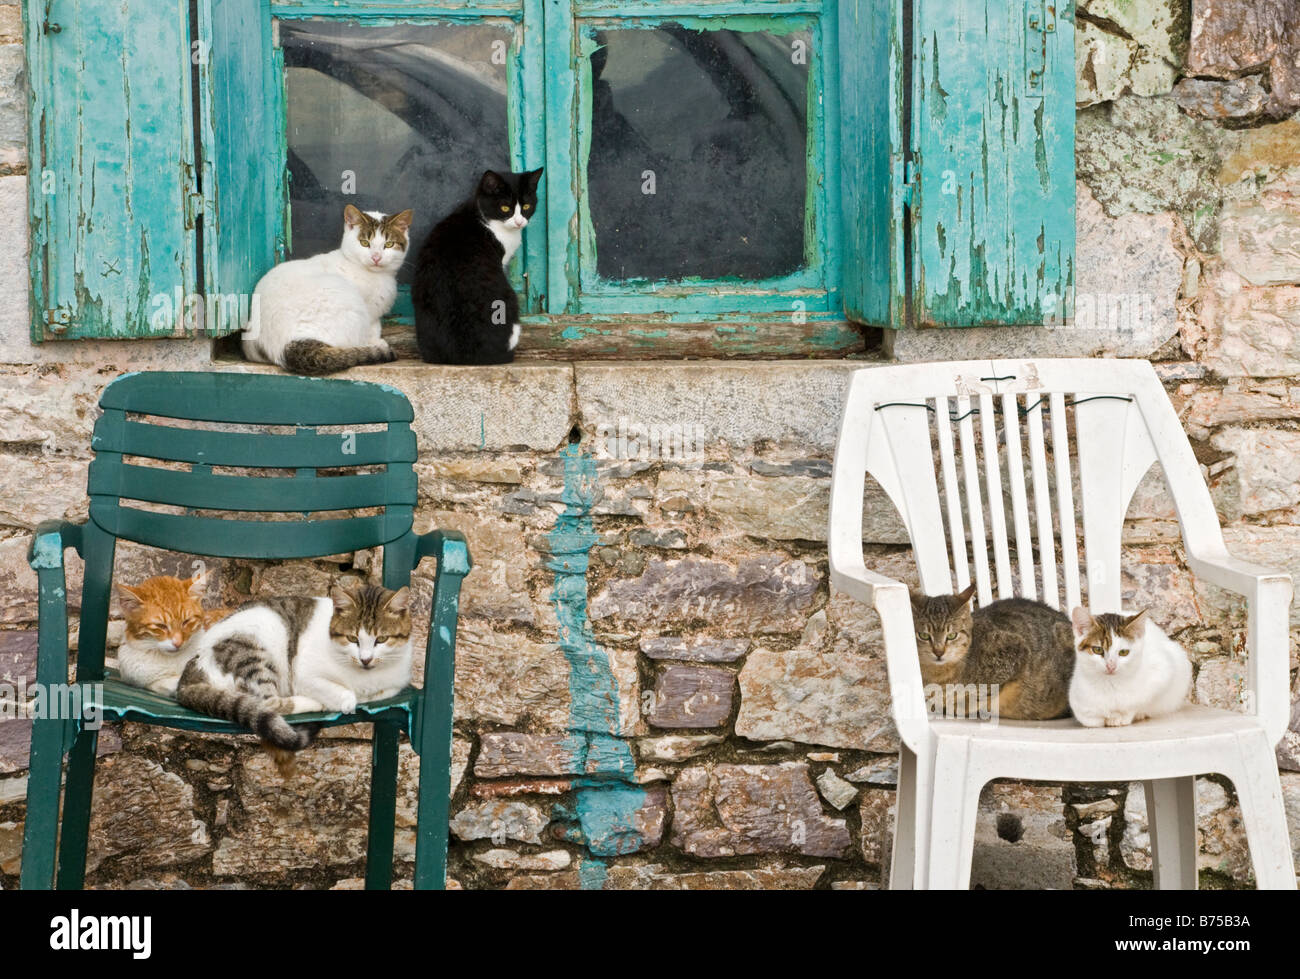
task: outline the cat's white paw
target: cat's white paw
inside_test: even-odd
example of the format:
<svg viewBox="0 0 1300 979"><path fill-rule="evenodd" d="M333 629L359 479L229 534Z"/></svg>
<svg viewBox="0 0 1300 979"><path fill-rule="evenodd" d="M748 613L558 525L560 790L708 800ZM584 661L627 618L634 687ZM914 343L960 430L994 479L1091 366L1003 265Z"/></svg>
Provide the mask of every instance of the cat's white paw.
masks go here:
<svg viewBox="0 0 1300 979"><path fill-rule="evenodd" d="M179 680L179 678L162 680L149 684L148 689L153 692L173 698L176 697Z"/></svg>
<svg viewBox="0 0 1300 979"><path fill-rule="evenodd" d="M512 327L510 338L508 344L508 349L513 351L516 347L521 333L521 324L515 323Z"/></svg>
<svg viewBox="0 0 1300 979"><path fill-rule="evenodd" d="M342 713L350 713L356 710L357 704L357 699L354 693L348 692L340 696L336 709Z"/></svg>

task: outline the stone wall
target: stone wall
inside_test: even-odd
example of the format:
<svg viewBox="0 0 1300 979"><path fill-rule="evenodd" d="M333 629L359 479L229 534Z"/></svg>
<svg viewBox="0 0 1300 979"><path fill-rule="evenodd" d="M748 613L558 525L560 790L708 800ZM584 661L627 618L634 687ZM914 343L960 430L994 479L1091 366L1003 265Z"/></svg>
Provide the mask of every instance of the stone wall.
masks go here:
<svg viewBox="0 0 1300 979"><path fill-rule="evenodd" d="M466 581L457 669L451 874L463 888L876 888L887 874L897 764L877 618L828 586L824 533L835 428L850 363L532 364L460 372L404 363L352 373L399 386L416 404L421 495L416 528L451 527L468 533L477 567ZM936 357L1070 351L1154 356L1205 469L1233 554L1300 572L1300 123L1295 112L1296 2L1088 2L1080 12L1078 158L1080 323L1025 331L934 332L920 339ZM88 878L93 886L356 887L363 871L368 751L364 729L335 731L301 756L298 774L285 780L249 738L202 738L129 724L103 733ZM101 388L124 369L225 368L197 341L31 344L27 341L24 110L16 4L0 0L0 639L0 683L34 676L35 579L23 560L31 529L42 518L84 519L89 437ZM984 791L972 882L987 887L1149 887L1149 841L1141 787L996 783ZM1154 475L1138 490L1126 526L1126 599L1149 603L1194 656L1197 700L1230 708L1240 703L1242 609L1188 574L1173 514ZM218 562L210 605L284 591L319 593L333 577L369 574L380 555L363 551L331 562ZM1198 781L1203 882L1211 886L1249 886L1250 863L1231 785L1213 775ZM0 722L0 886L16 886L30 723ZM902 528L881 497L869 496L868 565L913 582L916 577ZM187 556L123 545L114 571L121 580L191 571ZM397 876L410 881L417 759L403 745ZM1300 724L1278 751L1295 842L1300 852ZM638 426L656 428L660 451L633 452ZM431 566L416 576L417 610L428 610ZM1139 314L1113 313L1113 296L1141 296ZM73 556L69 589L75 612L81 571Z"/></svg>

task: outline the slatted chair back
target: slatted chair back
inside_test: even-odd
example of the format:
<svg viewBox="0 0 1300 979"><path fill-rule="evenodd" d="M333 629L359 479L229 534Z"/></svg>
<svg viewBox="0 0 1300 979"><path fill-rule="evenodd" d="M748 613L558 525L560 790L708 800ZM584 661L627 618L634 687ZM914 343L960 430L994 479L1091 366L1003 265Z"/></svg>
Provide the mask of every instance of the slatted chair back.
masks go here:
<svg viewBox="0 0 1300 979"><path fill-rule="evenodd" d="M82 680L100 675L116 541L125 540L188 554L245 559L302 559L385 546L384 584L394 589L409 582L415 538L411 528L417 492L412 406L400 391L371 383L263 374L150 372L124 375L104 389L92 440L94 455L89 472L89 517L83 549L86 566L81 620Z"/></svg>
<svg viewBox="0 0 1300 979"><path fill-rule="evenodd" d="M885 367L856 371L851 381L835 461L830 544L832 567L862 566L863 478L872 476L897 508L910 537L922 589L930 595L954 593L975 582L978 605L1015 595L1040 599L1067 612L1083 604L1098 612L1120 610L1122 577L1120 557L1123 521L1136 489L1153 463L1159 462L1189 550L1208 555L1225 553L1219 522L1194 454L1152 366L1146 361L1048 360L959 362ZM895 701L920 697L914 649L889 649L889 668Z"/></svg>

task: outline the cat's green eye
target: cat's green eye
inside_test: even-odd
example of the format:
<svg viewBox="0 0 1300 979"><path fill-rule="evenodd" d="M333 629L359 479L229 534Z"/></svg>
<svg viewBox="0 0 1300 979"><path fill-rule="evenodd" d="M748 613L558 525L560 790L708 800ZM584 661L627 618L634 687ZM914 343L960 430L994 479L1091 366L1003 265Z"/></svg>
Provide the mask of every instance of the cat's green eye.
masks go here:
<svg viewBox="0 0 1300 979"><path fill-rule="evenodd" d="M358 237L359 244L363 246L369 246L370 242L370 237Z"/></svg>
<svg viewBox="0 0 1300 979"><path fill-rule="evenodd" d="M385 248L389 248L398 247L399 242L391 240L385 241Z"/></svg>
<svg viewBox="0 0 1300 979"><path fill-rule="evenodd" d="M533 205L524 203L520 206L523 211L528 211L532 209Z"/></svg>
<svg viewBox="0 0 1300 979"><path fill-rule="evenodd" d="M1130 649L1122 649L1117 652L1120 657L1125 657L1129 655Z"/></svg>
<svg viewBox="0 0 1300 979"><path fill-rule="evenodd" d="M949 633L946 638L946 641L955 641L959 636L955 633Z"/></svg>
<svg viewBox="0 0 1300 979"><path fill-rule="evenodd" d="M917 638L924 640L929 640L931 637L929 633L917 633Z"/></svg>
<svg viewBox="0 0 1300 979"><path fill-rule="evenodd" d="M1105 650L1104 647L1094 645L1090 647L1090 651L1095 655L1101 656L1105 654Z"/></svg>
<svg viewBox="0 0 1300 979"><path fill-rule="evenodd" d="M346 641L351 644L358 644L358 637L355 635L345 636Z"/></svg>

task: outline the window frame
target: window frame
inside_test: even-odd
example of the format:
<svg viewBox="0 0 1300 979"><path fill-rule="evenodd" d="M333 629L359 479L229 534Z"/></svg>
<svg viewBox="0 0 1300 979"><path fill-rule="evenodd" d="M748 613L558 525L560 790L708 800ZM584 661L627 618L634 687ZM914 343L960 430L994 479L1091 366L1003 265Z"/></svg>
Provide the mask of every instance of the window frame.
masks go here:
<svg viewBox="0 0 1300 979"><path fill-rule="evenodd" d="M987 315L927 322L911 301L923 254L916 234L930 232L939 193L925 158L925 138L970 142L960 127L935 135L925 129L924 48L912 42L926 22L946 38L962 20L923 20L952 0L169 0L133 9L147 35L153 20L173 19L196 52L218 51L178 78L184 117L168 144L177 164L135 169L117 117L81 116L76 87L57 66L71 38L52 22L50 4L23 4L24 50L28 68L32 339L225 336L239 325L190 315L189 294L170 325L140 318L138 302L84 295L67 281L104 252L104 236L87 249L63 212L50 211L47 162L72 151L104 166L63 170L55 191L74 204L77 227L93 226L113 244L139 239L147 246L160 223L183 211L183 231L158 233L179 257L184 289L217 298L246 293L290 245L285 76L278 21L320 18L379 24L497 21L515 24L507 71L507 138L511 168L547 167L534 224L512 269L525 313L527 355L535 357L840 357L863 349L859 323L888 328L986 325ZM810 199L823 209L807 216L826 261L819 289L790 291L786 281L671 281L605 294L582 277L582 212L587 148L579 143L583 74L591 69L582 41L591 25L629 22L763 26L786 17L812 23L815 34L808 95L816 108L809 125ZM1059 31L1034 11L1052 0L1029 0L1026 20L1010 28L1025 38L1023 59L959 72L952 81L991 94L996 72L1025 70L1041 92L1062 140L1048 156L1058 264L1067 270L1059 311L1008 307L1007 326L1072 321L1072 290L1066 264L1074 258L1072 147L1074 0L1058 5ZM119 216L94 197L95 176L117 172L120 191L138 201L182 199L182 206ZM91 51L104 60L88 74L128 90L129 65L115 58L111 43ZM91 31L110 18L116 0L81 0ZM158 113L143 108L134 129L151 133ZM957 12L966 15L993 0L958 0ZM996 220L975 229L986 238L1002 230ZM167 283L160 278L146 283L154 300ZM1007 222L1024 241L1022 214Z"/></svg>

